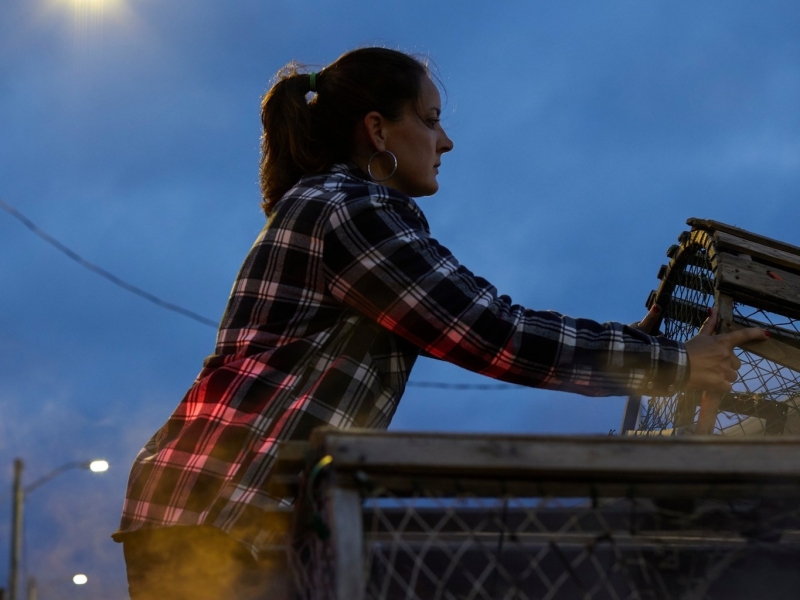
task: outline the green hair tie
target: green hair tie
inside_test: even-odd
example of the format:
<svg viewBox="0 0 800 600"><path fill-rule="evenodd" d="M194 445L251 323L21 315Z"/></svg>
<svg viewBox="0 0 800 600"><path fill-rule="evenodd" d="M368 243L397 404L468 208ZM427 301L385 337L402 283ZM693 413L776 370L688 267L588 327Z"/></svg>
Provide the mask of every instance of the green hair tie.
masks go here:
<svg viewBox="0 0 800 600"><path fill-rule="evenodd" d="M316 73L312 71L309 75L309 79L310 89L311 92L316 92L315 86L316 82L315 80L316 78Z"/></svg>

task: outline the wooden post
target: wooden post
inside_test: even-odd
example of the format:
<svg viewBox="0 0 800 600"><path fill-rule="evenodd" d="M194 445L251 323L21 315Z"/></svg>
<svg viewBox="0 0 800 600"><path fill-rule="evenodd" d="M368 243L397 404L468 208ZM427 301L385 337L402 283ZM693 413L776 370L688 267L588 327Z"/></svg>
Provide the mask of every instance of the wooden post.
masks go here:
<svg viewBox="0 0 800 600"><path fill-rule="evenodd" d="M675 428L684 428L693 425L695 420L695 416L703 394L696 391L685 391L677 395L676 404L676 409L674 423Z"/></svg>
<svg viewBox="0 0 800 600"><path fill-rule="evenodd" d="M36 580L34 576L30 576L28 579L27 592L27 600L38 600Z"/></svg>
<svg viewBox="0 0 800 600"><path fill-rule="evenodd" d="M11 543L11 560L9 574L9 600L19 600L20 577L20 566L22 558L23 534L23 522L24 500L25 496L22 484L22 477L24 466L22 459L16 458L14 464L13 497Z"/></svg>
<svg viewBox="0 0 800 600"><path fill-rule="evenodd" d="M332 542L334 546L335 566L335 592L337 600L363 600L366 584L364 569L363 550L364 541L362 515L362 506L360 494L356 490L334 486L329 490L329 501L331 509L332 533Z"/></svg>
<svg viewBox="0 0 800 600"><path fill-rule="evenodd" d="M715 424L721 401L722 394L717 392L707 392L703 391L702 396L696 429L696 434L706 435L710 435L714 433Z"/></svg>
<svg viewBox="0 0 800 600"><path fill-rule="evenodd" d="M703 392L700 407L696 429L696 434L713 434L720 405L723 394L716 392ZM729 296L721 294L717 291L715 295L716 306L718 313L718 330L726 330L733 321L733 299Z"/></svg>
<svg viewBox="0 0 800 600"><path fill-rule="evenodd" d="M641 409L641 403L642 397L638 395L633 395L628 397L620 430L620 435L624 435L639 428L639 424Z"/></svg>

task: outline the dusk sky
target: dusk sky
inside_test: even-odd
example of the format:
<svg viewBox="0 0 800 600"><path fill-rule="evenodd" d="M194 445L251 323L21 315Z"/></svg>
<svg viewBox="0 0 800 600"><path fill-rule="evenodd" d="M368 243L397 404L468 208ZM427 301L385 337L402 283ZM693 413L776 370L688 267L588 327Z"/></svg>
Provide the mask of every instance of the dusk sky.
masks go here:
<svg viewBox="0 0 800 600"><path fill-rule="evenodd" d="M525 306L605 321L638 321L667 249L692 217L715 219L800 246L800 4L794 0L714 0L698 2L668 0L387 1L5 0L0 4L0 197L74 252L132 285L217 322L241 262L264 222L258 189L259 103L275 72L291 60L322 67L347 50L366 45L386 46L430 57L445 89L443 123L456 148L442 160L439 194L419 200L435 235L467 267ZM104 457L112 467L103 475L72 469L30 494L26 506L25 573L39 579L39 598L126 599L122 548L109 539L118 522L128 471L137 451L175 408L214 345L215 329L151 304L78 265L0 210L0 489L10 492L14 457L24 458L27 484L69 461ZM620 425L624 398L591 398L524 388L455 390L411 386L406 393L391 429L523 433L607 433ZM434 360L420 359L410 379L413 383L492 384L490 380ZM11 502L0 490L0 587L7 581ZM77 571L90 579L81 589L70 582Z"/></svg>

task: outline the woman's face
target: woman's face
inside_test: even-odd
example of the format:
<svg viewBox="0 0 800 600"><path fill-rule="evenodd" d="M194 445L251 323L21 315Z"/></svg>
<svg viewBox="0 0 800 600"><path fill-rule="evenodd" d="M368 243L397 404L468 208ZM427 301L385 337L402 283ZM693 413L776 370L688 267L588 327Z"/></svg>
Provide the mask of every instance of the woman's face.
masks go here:
<svg viewBox="0 0 800 600"><path fill-rule="evenodd" d="M414 197L433 195L438 189L437 177L442 154L453 149L453 143L440 125L441 103L439 91L430 78L425 77L422 83L418 106L408 105L400 120L385 124L385 147L397 157L397 168L394 174L384 183ZM393 165L390 158L380 155L381 162L378 173L389 173Z"/></svg>

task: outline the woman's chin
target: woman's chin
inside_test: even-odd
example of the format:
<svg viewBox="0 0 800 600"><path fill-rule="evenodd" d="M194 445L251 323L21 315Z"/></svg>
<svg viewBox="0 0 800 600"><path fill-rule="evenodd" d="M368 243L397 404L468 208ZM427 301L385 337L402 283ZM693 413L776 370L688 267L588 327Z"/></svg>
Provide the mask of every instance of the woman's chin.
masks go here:
<svg viewBox="0 0 800 600"><path fill-rule="evenodd" d="M423 187L420 192L415 196L420 197L435 195L434 194L438 191L439 187L439 183L435 180Z"/></svg>

